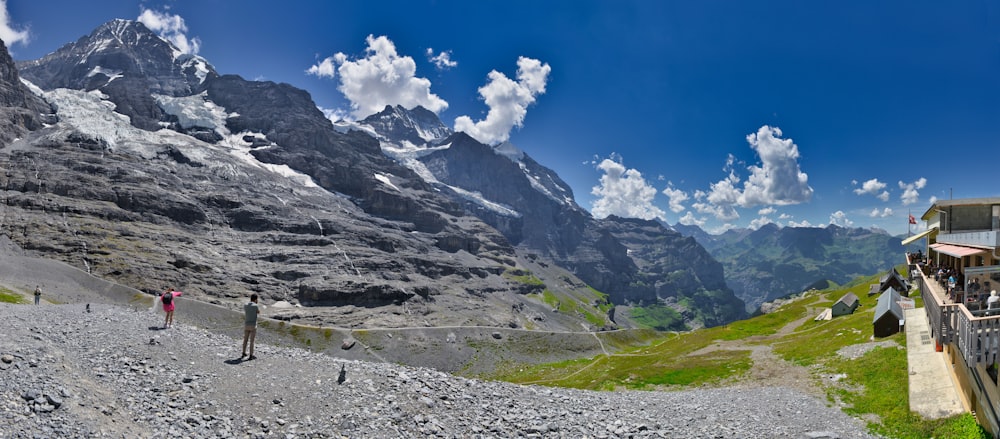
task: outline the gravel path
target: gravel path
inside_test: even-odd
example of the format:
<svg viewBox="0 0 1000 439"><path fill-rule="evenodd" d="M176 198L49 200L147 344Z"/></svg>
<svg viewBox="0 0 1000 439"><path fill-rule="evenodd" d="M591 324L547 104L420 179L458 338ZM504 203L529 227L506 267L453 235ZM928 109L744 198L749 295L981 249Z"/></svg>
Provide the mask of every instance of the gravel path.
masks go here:
<svg viewBox="0 0 1000 439"><path fill-rule="evenodd" d="M861 422L800 391L783 387L711 389L676 392L592 392L465 379L433 370L381 363L346 361L298 349L259 345L256 360L240 362L238 340L183 324L164 330L156 328L163 318L158 314L109 305L92 305L89 314L81 304L32 306L0 304L0 437L174 437L393 438L397 437L486 438L546 437L587 438L869 438ZM346 379L338 385L341 367Z"/></svg>

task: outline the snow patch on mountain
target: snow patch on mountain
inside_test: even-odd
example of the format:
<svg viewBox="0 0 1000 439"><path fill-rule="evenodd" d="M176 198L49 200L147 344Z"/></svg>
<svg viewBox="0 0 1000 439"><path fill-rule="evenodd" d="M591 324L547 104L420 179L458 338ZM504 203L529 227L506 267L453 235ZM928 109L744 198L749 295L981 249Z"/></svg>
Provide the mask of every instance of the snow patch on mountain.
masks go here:
<svg viewBox="0 0 1000 439"><path fill-rule="evenodd" d="M45 91L30 81L20 76L21 83L27 87L31 92L37 96L43 97L45 95Z"/></svg>
<svg viewBox="0 0 1000 439"><path fill-rule="evenodd" d="M397 191L400 191L399 188L392 183L388 175L376 172L374 175L375 179L379 181Z"/></svg>
<svg viewBox="0 0 1000 439"><path fill-rule="evenodd" d="M181 65L183 72L190 68L194 68L195 76L199 79L199 83L204 83L210 73L213 69L206 59L196 55L181 53L178 56L175 51L175 61Z"/></svg>
<svg viewBox="0 0 1000 439"><path fill-rule="evenodd" d="M225 136L219 144L227 148L227 151L234 157L252 166L269 171L282 176L293 182L305 187L312 188L321 188L311 177L295 170L287 165L266 163L260 161L250 153L256 149L262 149L271 148L271 146L264 146L255 148L243 138L247 137L258 137L263 138L267 137L263 133L243 132L238 134L230 134Z"/></svg>
<svg viewBox="0 0 1000 439"><path fill-rule="evenodd" d="M102 141L111 151L133 154L148 160L156 158L166 147L176 148L191 160L213 168L223 167L233 174L243 174L228 159L224 159L220 154L231 156L244 163L279 175L298 185L309 188L320 188L311 178L286 166L260 162L251 153L251 144L242 139L246 136L266 137L261 133L226 134L218 146L200 141L187 135L164 129L152 132L133 127L128 117L114 112L115 106L99 91L86 92L67 89L57 89L44 94L45 98L55 106L61 123L72 127L84 135Z"/></svg>
<svg viewBox="0 0 1000 439"><path fill-rule="evenodd" d="M123 72L119 70L111 69L107 69L100 66L96 66L87 73L86 77L90 78L99 74L106 76L108 79L104 85L110 84L110 83L119 78L123 77Z"/></svg>
<svg viewBox="0 0 1000 439"><path fill-rule="evenodd" d="M382 141L380 143L383 153L410 169L423 179L427 183L448 188L463 198L498 214L510 217L521 217L520 213L510 207L503 204L489 200L480 193L467 190L456 186L448 185L439 181L430 169L422 162L418 158L440 150L445 150L451 147L451 143L428 147L404 141L399 144L394 144Z"/></svg>
<svg viewBox="0 0 1000 439"><path fill-rule="evenodd" d="M342 119L333 122L334 130L342 134L345 134L351 131L360 131L365 133L376 139L380 138L379 134L370 126Z"/></svg>
<svg viewBox="0 0 1000 439"><path fill-rule="evenodd" d="M413 171L423 179L426 183L437 184L441 183L419 158L427 155L433 152L447 149L451 147L450 143L433 147L426 147L412 144L411 142L405 141L397 144L381 141L380 144L383 153Z"/></svg>
<svg viewBox="0 0 1000 439"><path fill-rule="evenodd" d="M506 205L488 200L481 193L469 191L455 186L445 185L460 196L493 212L510 217L518 218L522 217L521 213Z"/></svg>
<svg viewBox="0 0 1000 439"><path fill-rule="evenodd" d="M175 97L156 94L152 95L156 102L165 112L178 118L178 122L182 128L187 129L196 127L213 129L222 136L228 135L229 131L226 126L226 119L239 115L235 113L227 113L225 109L208 99L206 91L200 94L183 97Z"/></svg>
<svg viewBox="0 0 1000 439"><path fill-rule="evenodd" d="M75 127L80 132L93 138L103 141L111 150L124 149L148 159L156 156L158 140L157 135L131 126L127 116L114 112L115 104L105 100L106 96L96 90L88 92L66 89L57 89L45 93L45 98L55 106L60 120Z"/></svg>

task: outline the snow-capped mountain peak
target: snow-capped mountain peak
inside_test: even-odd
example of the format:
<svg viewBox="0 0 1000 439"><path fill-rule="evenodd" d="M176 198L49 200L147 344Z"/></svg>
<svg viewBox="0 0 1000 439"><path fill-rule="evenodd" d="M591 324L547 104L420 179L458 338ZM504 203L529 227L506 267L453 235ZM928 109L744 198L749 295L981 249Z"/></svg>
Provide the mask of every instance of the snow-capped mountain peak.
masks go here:
<svg viewBox="0 0 1000 439"><path fill-rule="evenodd" d="M360 124L369 126L374 131L385 137L383 140L408 141L414 144L431 144L439 142L452 134L452 130L443 124L435 113L420 106L408 110L399 105L393 106L387 105L383 111L370 116L361 121Z"/></svg>
<svg viewBox="0 0 1000 439"><path fill-rule="evenodd" d="M207 78L217 75L215 69L202 57L185 53L138 21L116 19L101 25L90 34L64 46L38 60L18 62L18 68L23 76L43 89L68 88L88 90L105 88L123 79L146 82L153 92L176 96L189 95L198 91Z"/></svg>

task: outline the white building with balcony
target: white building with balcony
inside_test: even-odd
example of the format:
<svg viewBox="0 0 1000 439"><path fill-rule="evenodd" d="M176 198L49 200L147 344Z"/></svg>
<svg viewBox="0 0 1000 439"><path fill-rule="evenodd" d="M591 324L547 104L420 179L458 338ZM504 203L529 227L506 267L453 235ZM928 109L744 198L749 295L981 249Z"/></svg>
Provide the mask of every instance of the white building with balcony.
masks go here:
<svg viewBox="0 0 1000 439"><path fill-rule="evenodd" d="M910 277L918 286L930 324L931 334L938 348L947 354L964 397L969 402L978 422L995 436L1000 436L1000 388L997 380L1000 357L1000 309L990 309L987 304L990 291L1000 289L1000 197L949 200L937 200L920 218L928 224L926 230L902 241L905 246L926 236L925 258L918 261L913 254L908 254ZM937 267L952 268L959 274L959 282L953 289L933 277Z"/></svg>

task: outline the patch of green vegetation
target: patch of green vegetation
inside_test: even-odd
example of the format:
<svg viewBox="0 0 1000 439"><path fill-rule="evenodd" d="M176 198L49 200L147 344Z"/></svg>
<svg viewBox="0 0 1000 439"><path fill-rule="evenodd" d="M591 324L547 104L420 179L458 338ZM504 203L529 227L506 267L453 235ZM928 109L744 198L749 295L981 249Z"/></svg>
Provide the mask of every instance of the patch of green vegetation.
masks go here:
<svg viewBox="0 0 1000 439"><path fill-rule="evenodd" d="M540 297L541 301L552 308L561 313L578 315L584 318L587 322L599 327L604 325L606 322L605 314L613 306L606 302L607 296L602 296L595 301L599 304L606 304L603 310L600 305L593 307L570 295L558 295L550 290L546 289L541 292L540 296L536 294L530 294L529 296L536 297Z"/></svg>
<svg viewBox="0 0 1000 439"><path fill-rule="evenodd" d="M584 319L593 325L599 327L605 324L606 322L604 315L599 315L592 312L584 308L578 308L577 312L583 315Z"/></svg>
<svg viewBox="0 0 1000 439"><path fill-rule="evenodd" d="M152 306L155 300L154 296L140 293L135 293L128 302L132 304L138 303Z"/></svg>
<svg viewBox="0 0 1000 439"><path fill-rule="evenodd" d="M606 331L594 333L595 337L598 337L603 345L607 348L616 351L620 351L630 349L641 349L642 346L648 346L654 343L660 343L666 338L665 334L649 329L635 329L631 330ZM676 337L676 333L672 336Z"/></svg>
<svg viewBox="0 0 1000 439"><path fill-rule="evenodd" d="M503 273L504 277L509 279L526 285L543 287L545 286L544 282L529 271L517 270L508 270Z"/></svg>
<svg viewBox="0 0 1000 439"><path fill-rule="evenodd" d="M683 331L688 329L684 322L683 316L672 308L660 304L631 308L630 313L632 320L644 327L662 331Z"/></svg>
<svg viewBox="0 0 1000 439"><path fill-rule="evenodd" d="M587 288L593 295L597 297L595 304L598 309L603 312L606 313L615 306L610 302L610 297L609 295L599 291L588 285Z"/></svg>
<svg viewBox="0 0 1000 439"><path fill-rule="evenodd" d="M559 300L551 290L544 289L541 294L542 301L548 305L554 308L558 306Z"/></svg>
<svg viewBox="0 0 1000 439"><path fill-rule="evenodd" d="M646 389L665 387L684 387L716 383L746 373L751 366L750 351L720 351L702 355L669 357L653 350L645 352L636 352L607 356L602 355L591 359L571 360L539 366L522 368L507 375L503 378L513 382L595 390Z"/></svg>
<svg viewBox="0 0 1000 439"><path fill-rule="evenodd" d="M690 386L717 383L728 378L744 374L749 371L752 364L750 357L751 350L745 351L720 351L702 355L685 357L682 364L678 364L676 368L668 368L644 377L640 375L635 375L643 379L636 382L627 382L628 387L642 389L649 385Z"/></svg>
<svg viewBox="0 0 1000 439"><path fill-rule="evenodd" d="M19 304L25 304L29 302L23 298L23 296L8 289L0 286L0 302L4 303Z"/></svg>

